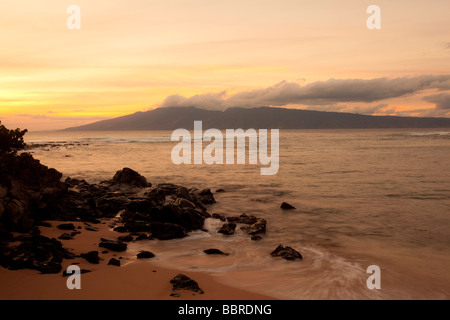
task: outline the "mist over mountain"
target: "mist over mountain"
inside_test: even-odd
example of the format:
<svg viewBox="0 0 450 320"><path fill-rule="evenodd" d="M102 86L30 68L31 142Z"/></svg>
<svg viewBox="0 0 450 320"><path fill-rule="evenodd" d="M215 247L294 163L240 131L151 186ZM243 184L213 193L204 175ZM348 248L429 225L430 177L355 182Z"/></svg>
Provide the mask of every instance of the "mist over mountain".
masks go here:
<svg viewBox="0 0 450 320"><path fill-rule="evenodd" d="M347 113L315 111L267 107L249 109L243 108L230 108L224 111L205 110L193 107L165 107L144 112L140 112L108 120L101 121L86 125L65 129L69 131L119 131L142 130L174 130L180 128L193 129L194 121L203 120L203 128L232 129L242 128L269 129L351 129L378 128L441 128L450 127L450 118L429 118L386 116L371 116Z"/></svg>

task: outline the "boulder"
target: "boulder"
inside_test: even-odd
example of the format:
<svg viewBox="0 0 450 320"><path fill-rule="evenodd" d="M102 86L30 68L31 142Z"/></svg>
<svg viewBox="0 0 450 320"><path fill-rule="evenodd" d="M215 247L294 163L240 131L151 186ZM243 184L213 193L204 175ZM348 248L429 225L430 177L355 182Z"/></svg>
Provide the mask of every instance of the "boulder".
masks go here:
<svg viewBox="0 0 450 320"><path fill-rule="evenodd" d="M106 239L102 238L101 241L102 241L99 245L99 247L101 247L111 251L117 252L121 252L126 251L127 247L127 244L121 241Z"/></svg>
<svg viewBox="0 0 450 320"><path fill-rule="evenodd" d="M276 257L281 257L287 260L293 261L297 259L302 261L303 257L299 252L292 248L288 246L286 247L281 246L283 245L279 245L271 254L271 256Z"/></svg>
<svg viewBox="0 0 450 320"><path fill-rule="evenodd" d="M204 254L205 253L208 255L230 255L227 253L225 253L218 249L206 249L208 250L204 250Z"/></svg>
<svg viewBox="0 0 450 320"><path fill-rule="evenodd" d="M216 202L212 193L210 189L204 189L196 193L199 200L200 201L204 204L212 204L216 203Z"/></svg>
<svg viewBox="0 0 450 320"><path fill-rule="evenodd" d="M296 209L295 207L286 202L283 202L280 207L281 209L286 210L292 210Z"/></svg>
<svg viewBox="0 0 450 320"><path fill-rule="evenodd" d="M100 259L98 251L91 251L85 254L82 254L79 256L83 258L87 261L92 264L99 264Z"/></svg>
<svg viewBox="0 0 450 320"><path fill-rule="evenodd" d="M112 258L108 263L108 265L111 265L120 267L121 265L121 264L120 260L118 260L114 258Z"/></svg>
<svg viewBox="0 0 450 320"><path fill-rule="evenodd" d="M140 259L147 259L154 258L155 256L152 252L146 251L139 251L141 252L137 254L137 258Z"/></svg>
<svg viewBox="0 0 450 320"><path fill-rule="evenodd" d="M228 222L232 223L247 224L251 224L249 225L256 223L258 220L259 219L254 216L248 216L245 214L243 214L238 217L228 217L227 220Z"/></svg>
<svg viewBox="0 0 450 320"><path fill-rule="evenodd" d="M178 274L177 276L173 278L170 282L173 286L172 293L173 296L177 296L177 291L182 290L186 290L201 294L204 294L204 292L199 286L197 282L186 276L182 274Z"/></svg>
<svg viewBox="0 0 450 320"><path fill-rule="evenodd" d="M233 235L235 233L236 225L235 223L227 223L222 226L222 228L217 232L226 235Z"/></svg>
<svg viewBox="0 0 450 320"><path fill-rule="evenodd" d="M58 229L67 231L74 230L77 228L73 225L75 224L69 223L65 223L67 224L61 224L57 226Z"/></svg>
<svg viewBox="0 0 450 320"><path fill-rule="evenodd" d="M137 187L144 188L150 186L145 178L135 171L129 168L124 168L116 173L112 180L113 183L129 185Z"/></svg>
<svg viewBox="0 0 450 320"><path fill-rule="evenodd" d="M177 224L167 223L154 222L150 224L152 236L160 240L168 240L180 238L183 238L187 236L186 231L183 227Z"/></svg>
<svg viewBox="0 0 450 320"><path fill-rule="evenodd" d="M213 213L215 214L212 214L212 218L221 220L223 222L227 221L226 220L226 218L222 215L217 213Z"/></svg>
<svg viewBox="0 0 450 320"><path fill-rule="evenodd" d="M259 218L257 221L250 226L242 228L246 233L250 235L265 234L266 232L267 225L267 221L264 219Z"/></svg>
<svg viewBox="0 0 450 320"><path fill-rule="evenodd" d="M118 237L118 240L124 242L132 242L133 240L133 236L129 235L125 235L127 236L122 236Z"/></svg>

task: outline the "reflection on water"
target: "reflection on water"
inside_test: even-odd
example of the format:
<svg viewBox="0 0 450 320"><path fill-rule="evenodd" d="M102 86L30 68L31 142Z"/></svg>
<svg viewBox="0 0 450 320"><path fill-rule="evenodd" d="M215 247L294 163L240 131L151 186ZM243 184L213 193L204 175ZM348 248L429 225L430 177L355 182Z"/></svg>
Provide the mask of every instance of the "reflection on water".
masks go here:
<svg viewBox="0 0 450 320"><path fill-rule="evenodd" d="M84 132L28 133L27 142L64 144L53 148L39 148L31 151L41 162L56 169L73 178L83 178L95 183L110 178L122 167L131 167L147 177L154 184L169 182L187 186L226 189L225 193L216 194L217 204L210 207L209 212L227 215L251 214L268 219L268 232L262 241L254 242L240 232L230 238L216 233L221 223L212 219L207 220L207 232L195 232L185 239L164 242L158 241L132 245L129 249L138 251L145 245L158 255L158 264L180 269L206 271L213 274L221 282L285 299L334 298L349 299L370 298L450 298L450 277L447 272L450 261L450 184L448 159L450 159L450 132L443 130L360 130L280 131L280 170L277 176L259 176L259 167L250 165L176 166L172 164L170 154L175 143L170 141L171 132ZM280 244L292 246L302 252L305 261L293 263L271 258L270 253ZM375 292L368 290L365 285L368 275L365 270L371 265L379 265L382 270L382 290ZM231 254L225 257L207 257L202 250L216 248ZM291 212L283 212L279 207L284 200L299 208ZM79 143L74 147L65 147L64 143Z"/></svg>

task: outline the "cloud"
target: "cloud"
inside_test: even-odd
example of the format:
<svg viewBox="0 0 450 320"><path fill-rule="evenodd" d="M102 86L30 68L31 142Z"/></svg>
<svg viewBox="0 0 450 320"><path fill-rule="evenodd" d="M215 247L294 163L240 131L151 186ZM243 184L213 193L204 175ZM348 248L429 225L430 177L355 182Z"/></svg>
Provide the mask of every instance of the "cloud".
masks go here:
<svg viewBox="0 0 450 320"><path fill-rule="evenodd" d="M417 93L425 89L450 90L450 75L424 75L411 77L363 79L332 79L325 81L314 82L303 86L297 83L284 81L267 88L242 92L230 96L225 91L217 93L210 93L186 97L176 95L167 97L160 106L165 107L183 107L192 106L207 109L223 110L230 107L240 107L249 108L265 106L310 105L329 105L354 102L371 103L387 99L400 97Z"/></svg>
<svg viewBox="0 0 450 320"><path fill-rule="evenodd" d="M450 110L450 94L448 93L440 93L442 94L438 94L424 97L424 100L428 102L430 102L436 104L436 109L443 110Z"/></svg>
<svg viewBox="0 0 450 320"><path fill-rule="evenodd" d="M18 114L14 116L31 119L38 120L46 120L67 121L85 120L90 121L98 121L108 119L107 117L91 116L93 117L81 117L83 118L77 117L62 117L50 116L47 114Z"/></svg>

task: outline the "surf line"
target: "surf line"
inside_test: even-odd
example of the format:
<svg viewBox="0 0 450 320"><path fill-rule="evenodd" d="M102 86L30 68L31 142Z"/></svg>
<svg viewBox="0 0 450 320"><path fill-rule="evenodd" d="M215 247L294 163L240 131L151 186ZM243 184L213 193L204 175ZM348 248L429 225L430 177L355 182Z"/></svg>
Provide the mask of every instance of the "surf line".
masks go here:
<svg viewBox="0 0 450 320"><path fill-rule="evenodd" d="M229 129L225 130L225 137L221 130L215 129L210 129L203 131L203 125L202 121L194 121L194 131L192 136L190 131L186 129L178 129L174 130L171 137L171 141L176 141L180 142L172 149L171 157L174 164L197 165L205 164L210 165L216 164L221 165L225 164L230 165L238 164L243 165L247 164L247 150L248 152L248 165L254 165L260 164L267 167L260 168L260 174L264 176L272 176L278 173L280 164L279 157L279 129L270 129L270 144L268 138L268 129L248 129L244 131L243 129ZM212 142L204 148L203 141ZM267 153L270 146L270 155ZM192 150L192 140L193 142L193 153Z"/></svg>

